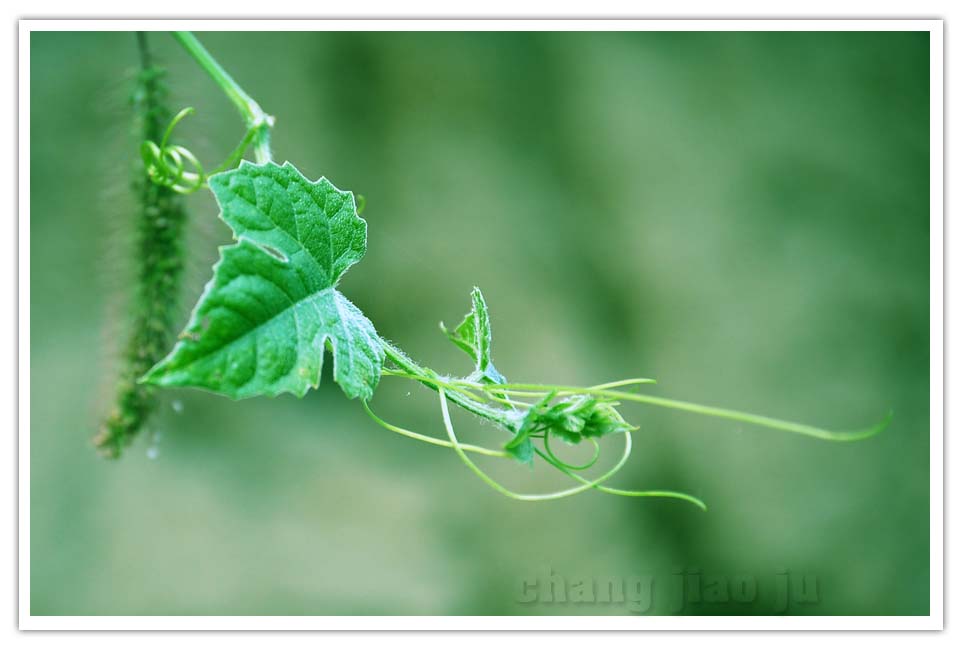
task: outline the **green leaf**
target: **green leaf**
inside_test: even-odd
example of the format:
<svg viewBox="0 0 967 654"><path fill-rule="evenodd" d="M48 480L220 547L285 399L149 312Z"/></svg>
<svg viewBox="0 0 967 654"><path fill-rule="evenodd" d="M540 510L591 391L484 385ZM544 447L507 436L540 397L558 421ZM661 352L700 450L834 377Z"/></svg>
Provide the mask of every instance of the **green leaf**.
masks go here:
<svg viewBox="0 0 967 654"><path fill-rule="evenodd" d="M532 465L533 463L535 449L531 439L527 438L513 446L505 446L505 449L519 462Z"/></svg>
<svg viewBox="0 0 967 654"><path fill-rule="evenodd" d="M556 396L556 391L549 391L542 399L531 406L521 421L513 438L504 444L504 448L520 461L531 464L533 460L534 449L530 439L535 433L538 422L543 411Z"/></svg>
<svg viewBox="0 0 967 654"><path fill-rule="evenodd" d="M506 383L506 379L494 366L491 359L491 330L489 316L486 303L479 288L474 287L471 294L472 306L471 310L457 327L449 331L442 322L440 328L456 346L468 353L475 363L475 372L472 378L476 380L482 380L500 384Z"/></svg>
<svg viewBox="0 0 967 654"><path fill-rule="evenodd" d="M209 184L221 209L221 217L232 229L238 242L220 249L221 257L175 349L144 376L141 381L163 386L195 386L237 399L290 392L300 397L319 384L325 348L333 353L333 377L349 398L370 398L378 382L385 353L372 323L335 286L343 273L366 254L366 224L357 214L352 193L338 190L325 178L311 183L291 163L255 165L244 161L238 169L210 177Z"/></svg>

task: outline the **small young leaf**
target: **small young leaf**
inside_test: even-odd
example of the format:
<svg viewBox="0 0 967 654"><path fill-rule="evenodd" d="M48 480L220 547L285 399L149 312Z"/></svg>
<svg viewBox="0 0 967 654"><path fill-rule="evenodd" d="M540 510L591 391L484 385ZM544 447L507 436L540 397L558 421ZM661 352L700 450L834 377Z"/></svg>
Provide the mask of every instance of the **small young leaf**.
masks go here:
<svg viewBox="0 0 967 654"><path fill-rule="evenodd" d="M356 212L352 193L337 190L326 178L311 183L291 163L255 165L244 161L238 169L210 177L209 183L221 210L221 218L232 228L238 243L220 248L221 258L176 347L141 379L155 385L199 387L237 399L290 392L300 397L319 384L326 344L333 353L334 378L349 398L370 398L379 380L384 354L382 343L371 322L335 287L341 275L366 253L366 225Z"/></svg>
<svg viewBox="0 0 967 654"><path fill-rule="evenodd" d="M602 436L635 429L625 421L611 403L586 395L580 395L566 398L561 402L540 411L534 422L536 429L545 430L551 435L574 444L579 443L583 439Z"/></svg>
<svg viewBox="0 0 967 654"><path fill-rule="evenodd" d="M506 379L494 366L491 359L491 330L488 310L481 291L475 286L471 294L472 302L472 309L455 329L449 330L441 323L440 328L456 346L468 353L475 363L475 379L500 384L506 383Z"/></svg>
<svg viewBox="0 0 967 654"><path fill-rule="evenodd" d="M506 450L518 461L527 464L532 465L533 463L535 448L530 438L527 438L513 446L505 446Z"/></svg>
<svg viewBox="0 0 967 654"><path fill-rule="evenodd" d="M523 418L513 438L504 444L504 448L517 459L525 463L531 463L533 459L534 448L530 440L537 430L537 422L545 409L556 396L556 391L550 391L540 401L533 404Z"/></svg>

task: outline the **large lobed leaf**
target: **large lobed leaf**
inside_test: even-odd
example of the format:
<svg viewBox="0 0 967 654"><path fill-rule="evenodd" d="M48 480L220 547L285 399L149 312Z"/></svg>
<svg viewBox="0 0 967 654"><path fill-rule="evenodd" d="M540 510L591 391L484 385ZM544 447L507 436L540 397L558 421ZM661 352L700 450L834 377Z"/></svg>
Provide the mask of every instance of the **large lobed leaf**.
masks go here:
<svg viewBox="0 0 967 654"><path fill-rule="evenodd" d="M342 274L366 253L366 223L358 216L352 193L338 190L326 178L311 183L291 163L255 165L244 161L238 169L210 177L209 183L221 210L221 217L232 229L238 242L220 249L221 258L174 350L141 379L156 385L199 387L237 399L260 395L277 395L286 391L301 396L319 384L326 345L333 352L333 377L349 398L370 398L379 380L384 354L381 341L369 319L335 287Z"/></svg>

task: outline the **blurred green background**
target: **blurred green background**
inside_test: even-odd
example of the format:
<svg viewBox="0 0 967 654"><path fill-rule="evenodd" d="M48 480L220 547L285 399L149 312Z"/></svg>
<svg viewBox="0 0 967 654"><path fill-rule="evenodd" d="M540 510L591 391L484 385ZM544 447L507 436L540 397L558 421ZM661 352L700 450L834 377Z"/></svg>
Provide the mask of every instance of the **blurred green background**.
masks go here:
<svg viewBox="0 0 967 654"><path fill-rule="evenodd" d="M697 494L710 504L707 515L686 503L585 494L555 503L516 503L485 487L449 452L383 432L331 382L328 360L321 388L305 397L235 402L201 392L168 392L153 427L117 463L98 459L89 441L112 400L112 374L125 333L125 293L134 207L128 186L137 145L126 101L138 58L133 33L32 33L31 37L31 613L48 614L628 614L627 602L521 602L522 581L652 578L650 613L768 614L775 612L775 573L817 582L817 601L793 602L789 614L923 614L928 612L929 393L928 36L924 33L201 33L214 55L276 119L275 156L366 196L370 243L367 258L348 273L341 287L387 337L438 370L464 374L468 362L436 329L466 313L471 286L481 286L491 306L497 366L512 380L585 384L642 375L659 379L658 393L836 428L862 428L894 408L894 424L875 440L841 445L657 409L628 409L637 425L635 456L615 482L629 488L673 488ZM170 37L157 33L150 43L170 70L171 108L193 105L198 113L178 127L177 138L210 164L222 160L244 132L233 108ZM182 312L185 321L228 234L208 193L192 195L189 262ZM374 399L378 412L399 424L443 435L433 393L387 378ZM759 590L751 602L714 593L679 610L673 589L681 571L703 574L707 586L754 577ZM519 491L542 491L569 485L550 470L484 461L486 469ZM462 418L463 438L496 445L505 436ZM605 457L615 457L621 445L608 441Z"/></svg>

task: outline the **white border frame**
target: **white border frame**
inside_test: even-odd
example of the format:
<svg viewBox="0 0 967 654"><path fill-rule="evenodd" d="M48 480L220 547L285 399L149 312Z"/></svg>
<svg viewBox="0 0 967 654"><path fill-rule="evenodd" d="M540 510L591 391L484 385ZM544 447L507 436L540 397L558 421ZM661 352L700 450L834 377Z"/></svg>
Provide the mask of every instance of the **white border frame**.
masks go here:
<svg viewBox="0 0 967 654"><path fill-rule="evenodd" d="M942 20L588 20L584 19L498 20L282 20L23 20L19 22L19 261L19 627L23 630L449 630L900 630L935 630L943 628L944 603L944 339L944 24ZM31 31L164 31L177 30L212 31L698 31L925 31L930 33L930 385L930 616L502 616L451 617L445 616L296 616L33 616L29 614L30 598L30 228L30 56L29 39Z"/></svg>

